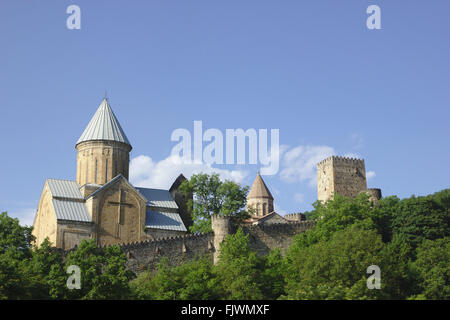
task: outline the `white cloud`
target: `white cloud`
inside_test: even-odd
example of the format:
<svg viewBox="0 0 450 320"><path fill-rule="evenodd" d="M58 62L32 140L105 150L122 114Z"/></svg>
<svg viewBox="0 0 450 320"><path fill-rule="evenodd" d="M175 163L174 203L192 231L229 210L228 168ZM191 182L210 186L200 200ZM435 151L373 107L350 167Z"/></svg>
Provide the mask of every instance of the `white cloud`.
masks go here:
<svg viewBox="0 0 450 320"><path fill-rule="evenodd" d="M366 179L368 180L374 178L376 175L377 174L373 171L367 171L366 175Z"/></svg>
<svg viewBox="0 0 450 320"><path fill-rule="evenodd" d="M20 225L25 226L32 226L34 222L35 215L37 210L37 208L24 208L26 209L21 209L17 211L14 211L8 212L8 216L12 217L13 218L18 218L19 220Z"/></svg>
<svg viewBox="0 0 450 320"><path fill-rule="evenodd" d="M210 164L201 163L201 164L186 160L177 155L172 155L158 162L153 161L151 157L143 155L139 155L131 160L130 165L130 180L133 185L141 187L162 188L169 188L174 181L182 173L187 179L193 174L197 174L201 172L208 173L218 173L222 180L231 180L241 184L249 172L241 170L230 170L213 168Z"/></svg>
<svg viewBox="0 0 450 320"><path fill-rule="evenodd" d="M303 203L304 199L304 194L300 193L295 193L294 196L294 200L298 203Z"/></svg>
<svg viewBox="0 0 450 320"><path fill-rule="evenodd" d="M307 181L310 186L315 186L317 182L316 179L316 167L317 163L330 156L336 154L333 148L328 146L298 146L284 152L281 163L280 178L287 182L300 182Z"/></svg>

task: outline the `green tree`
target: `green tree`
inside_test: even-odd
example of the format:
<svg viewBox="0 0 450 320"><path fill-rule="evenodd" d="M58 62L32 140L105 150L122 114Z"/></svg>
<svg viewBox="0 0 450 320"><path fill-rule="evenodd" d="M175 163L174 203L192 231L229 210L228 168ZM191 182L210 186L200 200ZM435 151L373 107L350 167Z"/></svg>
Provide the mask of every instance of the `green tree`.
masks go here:
<svg viewBox="0 0 450 320"><path fill-rule="evenodd" d="M9 217L6 212L0 213L0 299L31 299L28 287L27 277L24 271L31 255L31 242L33 238L31 234L33 228L20 226L18 219Z"/></svg>
<svg viewBox="0 0 450 320"><path fill-rule="evenodd" d="M34 239L32 235L32 227L24 227L19 224L19 220L16 218L12 218L8 216L7 212L2 212L0 215L0 254L4 253L10 248L14 249L19 257L23 258L30 257L31 253L30 250L31 244Z"/></svg>
<svg viewBox="0 0 450 320"><path fill-rule="evenodd" d="M264 291L262 287L264 283L261 273L264 266L264 262L250 247L250 243L249 236L244 234L242 227L234 234L228 235L220 246L219 262L217 264L215 269L223 291L221 295L224 299L243 299L247 300L254 299L260 299L264 298Z"/></svg>
<svg viewBox="0 0 450 320"><path fill-rule="evenodd" d="M320 202L313 203L314 209L310 216L316 220L316 227L296 236L296 240L293 246L306 247L323 240L329 240L333 234L338 231L343 230L349 226L356 224L362 228L367 230L376 228L373 218L372 204L368 200L368 196L362 193L355 198L350 198L335 194L334 198L324 203Z"/></svg>
<svg viewBox="0 0 450 320"><path fill-rule="evenodd" d="M418 275L413 263L414 251L408 243L399 237L395 237L391 242L387 243L381 251L382 261L380 265L382 276L383 287L382 292L382 298L387 299L405 299L412 295L420 292Z"/></svg>
<svg viewBox="0 0 450 320"><path fill-rule="evenodd" d="M86 241L84 239L76 249L68 254L64 268L62 266L52 265L49 277L49 282L52 296L55 298L76 299L124 299L129 298L130 294L129 283L133 276L131 271L126 270L126 257L118 245L102 248L98 248L94 240ZM64 272L71 265L79 266L81 273L81 289L68 289L66 285L69 275Z"/></svg>
<svg viewBox="0 0 450 320"><path fill-rule="evenodd" d="M450 299L450 237L445 237L445 238L433 240L426 240L417 248L417 259L415 263L419 275L420 273L422 294L424 298L431 299Z"/></svg>
<svg viewBox="0 0 450 320"><path fill-rule="evenodd" d="M392 221L392 229L393 237L400 237L410 245L415 250L425 239L432 240L450 236L450 209L449 205L450 201L450 190L449 189L424 197L413 197L401 200L394 210Z"/></svg>
<svg viewBox="0 0 450 320"><path fill-rule="evenodd" d="M146 271L142 273L130 283L134 296L139 299L166 300L199 300L218 299L218 283L213 271L212 262L205 258L199 258L186 262L179 266L169 266L167 259L164 259L159 263L156 271Z"/></svg>
<svg viewBox="0 0 450 320"><path fill-rule="evenodd" d="M62 255L60 251L51 247L51 242L46 238L39 247L34 246L32 250L32 257L28 260L24 262L23 270L25 275L30 298L31 297L34 299L51 299L50 291L49 276L53 266L58 267L62 266Z"/></svg>
<svg viewBox="0 0 450 320"><path fill-rule="evenodd" d="M293 246L286 257L286 291L287 295L283 298L292 299L372 299L379 296L381 290L368 290L366 283L368 276L366 272L367 268L372 265L379 265L382 261L380 253L383 247L382 237L373 230L364 230L360 226L354 225L343 230L335 232L329 240L322 240L310 246Z"/></svg>
<svg viewBox="0 0 450 320"><path fill-rule="evenodd" d="M180 187L180 191L186 195L193 194L194 198L188 201L188 207L192 214L193 220L193 224L190 228L190 232L208 232L212 231L211 226L211 215L216 214L230 216L236 221L246 218L248 216L245 210L246 198L248 191L248 187L242 187L237 183L230 181L221 181L218 174L212 174L210 175L203 173L192 175L190 179L183 182Z"/></svg>
<svg viewBox="0 0 450 320"><path fill-rule="evenodd" d="M280 249L277 248L270 251L268 255L263 258L263 268L261 272L262 280L262 284L261 288L264 299L278 299L281 295L285 294L285 287L286 285L284 273L284 267L283 258Z"/></svg>

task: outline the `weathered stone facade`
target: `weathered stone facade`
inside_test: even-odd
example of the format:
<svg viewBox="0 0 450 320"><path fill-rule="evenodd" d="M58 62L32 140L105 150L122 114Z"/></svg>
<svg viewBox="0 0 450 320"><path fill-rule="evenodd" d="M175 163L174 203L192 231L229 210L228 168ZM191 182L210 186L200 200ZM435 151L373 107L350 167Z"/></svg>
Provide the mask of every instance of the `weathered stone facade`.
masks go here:
<svg viewBox="0 0 450 320"><path fill-rule="evenodd" d="M326 201L332 198L335 193L348 197L355 197L358 193L367 189L366 174L364 160L336 156L332 156L318 163L317 168L317 179L318 201Z"/></svg>
<svg viewBox="0 0 450 320"><path fill-rule="evenodd" d="M76 176L77 182L80 186L87 184L92 184L103 185L119 174L121 174L128 179L129 171L129 153L131 150L131 146L121 142L111 141L86 141L76 145L77 155L77 172Z"/></svg>
<svg viewBox="0 0 450 320"><path fill-rule="evenodd" d="M47 182L45 183L38 206L37 213L34 220L33 227L33 234L36 239L36 243L39 244L43 242L46 237L48 238L50 242L56 244L57 236L57 221L54 217L52 206L52 195Z"/></svg>
<svg viewBox="0 0 450 320"><path fill-rule="evenodd" d="M146 206L147 200L144 198L124 179L118 179L107 188L94 193L89 197L87 203L91 210L89 210L92 214L92 221L95 226L95 232L92 236L96 239L99 245L105 245L114 244L118 242L127 242L142 241L148 238L145 232Z"/></svg>

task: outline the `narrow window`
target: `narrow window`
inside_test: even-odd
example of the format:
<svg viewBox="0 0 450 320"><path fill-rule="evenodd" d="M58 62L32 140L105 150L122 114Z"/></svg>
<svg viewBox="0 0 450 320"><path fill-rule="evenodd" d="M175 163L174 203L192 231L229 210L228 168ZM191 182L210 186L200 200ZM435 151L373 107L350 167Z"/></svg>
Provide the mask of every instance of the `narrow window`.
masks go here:
<svg viewBox="0 0 450 320"><path fill-rule="evenodd" d="M106 159L106 163L105 167L106 165L105 176L105 183L107 183L108 179L108 159Z"/></svg>
<svg viewBox="0 0 450 320"><path fill-rule="evenodd" d="M114 177L117 176L118 172L117 160L115 160L114 165Z"/></svg>
<svg viewBox="0 0 450 320"><path fill-rule="evenodd" d="M97 183L97 158L95 161L95 183Z"/></svg>

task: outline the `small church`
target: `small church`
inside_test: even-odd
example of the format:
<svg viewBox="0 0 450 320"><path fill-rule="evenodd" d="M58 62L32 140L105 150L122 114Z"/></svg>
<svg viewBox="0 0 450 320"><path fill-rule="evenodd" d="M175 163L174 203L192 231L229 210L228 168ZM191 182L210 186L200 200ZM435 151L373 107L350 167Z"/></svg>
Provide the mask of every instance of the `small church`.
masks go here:
<svg viewBox="0 0 450 320"><path fill-rule="evenodd" d="M53 246L67 250L77 245L84 239L95 239L99 246L121 243L127 243L182 235L186 233L192 221L187 209L187 198L177 190L185 178L181 173L168 190L135 187L128 181L129 171L129 156L132 146L115 115L107 99L105 97L75 145L77 153L77 167L76 180L47 179L43 188L34 222L33 234L36 238L36 244L39 245L48 237Z"/></svg>

